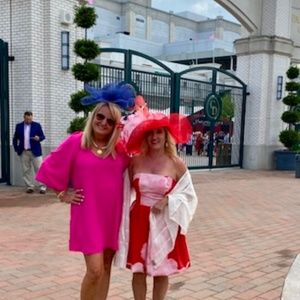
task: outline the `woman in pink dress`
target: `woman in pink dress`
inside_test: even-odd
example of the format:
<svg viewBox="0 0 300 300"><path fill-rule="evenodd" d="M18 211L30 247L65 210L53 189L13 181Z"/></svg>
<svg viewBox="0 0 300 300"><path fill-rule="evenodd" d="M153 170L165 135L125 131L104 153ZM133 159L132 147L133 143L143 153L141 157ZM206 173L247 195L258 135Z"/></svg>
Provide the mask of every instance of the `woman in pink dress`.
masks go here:
<svg viewBox="0 0 300 300"><path fill-rule="evenodd" d="M81 284L81 299L106 299L108 292L112 259L118 247L118 238L123 206L123 174L128 165L129 160L119 140L121 112L118 104L125 108L133 105L134 91L127 85L109 85L100 90L88 88L90 95L82 99L82 104L90 104L99 103L89 115L84 131L72 134L64 140L58 148L53 151L45 159L37 175L37 179L53 189L61 202L71 204L69 250L83 252L86 265L86 273Z"/></svg>
<svg viewBox="0 0 300 300"><path fill-rule="evenodd" d="M127 248L121 253L126 253L126 266L133 272L132 285L135 300L145 300L147 291L146 275L153 277L153 284L152 299L161 300L165 298L168 288L168 276L186 270L190 265L190 259L185 235L197 205L197 199L188 170L183 162L177 155L175 142L184 144L191 134L191 127L187 119L175 114L168 117L162 113L149 113L144 116L144 120L132 130L127 142L127 151L131 153L140 154L133 157L129 169L129 173L132 185L136 193L135 200L131 206L128 228L123 230L124 241L121 237L121 248ZM117 265L122 266L122 259L118 259ZM129 244L127 240L125 232L129 232ZM125 124L124 129L130 128L130 124Z"/></svg>

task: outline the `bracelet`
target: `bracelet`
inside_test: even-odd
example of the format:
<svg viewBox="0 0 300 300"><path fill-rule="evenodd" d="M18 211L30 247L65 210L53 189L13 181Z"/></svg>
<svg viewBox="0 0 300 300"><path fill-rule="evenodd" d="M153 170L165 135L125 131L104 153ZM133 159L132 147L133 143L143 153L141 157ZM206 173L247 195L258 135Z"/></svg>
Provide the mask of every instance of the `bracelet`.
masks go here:
<svg viewBox="0 0 300 300"><path fill-rule="evenodd" d="M58 193L56 197L62 202L63 202L62 196L63 197L65 193L65 191L62 191Z"/></svg>

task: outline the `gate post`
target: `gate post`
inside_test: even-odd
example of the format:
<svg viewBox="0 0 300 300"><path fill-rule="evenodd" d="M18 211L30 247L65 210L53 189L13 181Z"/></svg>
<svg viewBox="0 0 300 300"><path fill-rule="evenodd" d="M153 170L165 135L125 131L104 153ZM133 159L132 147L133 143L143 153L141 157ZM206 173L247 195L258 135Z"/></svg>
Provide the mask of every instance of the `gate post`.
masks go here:
<svg viewBox="0 0 300 300"><path fill-rule="evenodd" d="M214 136L215 126L216 122L211 120L210 121L210 131L209 138L208 151L209 161L208 165L210 169L212 168L213 164L214 146ZM216 92L217 73L216 69L213 69L212 72L212 93L215 94Z"/></svg>
<svg viewBox="0 0 300 300"><path fill-rule="evenodd" d="M241 128L240 141L241 147L240 146L239 164L242 169L243 167L243 163L244 147L244 143L245 125L246 107L247 88L247 87L248 86L244 86L243 89L243 98L242 107L241 124Z"/></svg>
<svg viewBox="0 0 300 300"><path fill-rule="evenodd" d="M179 112L180 102L180 74L176 73L175 73L171 75L171 98L170 109L170 113L173 112Z"/></svg>
<svg viewBox="0 0 300 300"><path fill-rule="evenodd" d="M131 50L127 50L125 53L124 58L124 76L125 82L131 83L132 82L131 78L132 79L131 73L132 67L132 54Z"/></svg>
<svg viewBox="0 0 300 300"><path fill-rule="evenodd" d="M9 130L9 95L8 72L8 44L0 39L0 100L1 138L1 167L2 175L0 178L0 182L6 182L10 185L10 154L9 149L10 145Z"/></svg>

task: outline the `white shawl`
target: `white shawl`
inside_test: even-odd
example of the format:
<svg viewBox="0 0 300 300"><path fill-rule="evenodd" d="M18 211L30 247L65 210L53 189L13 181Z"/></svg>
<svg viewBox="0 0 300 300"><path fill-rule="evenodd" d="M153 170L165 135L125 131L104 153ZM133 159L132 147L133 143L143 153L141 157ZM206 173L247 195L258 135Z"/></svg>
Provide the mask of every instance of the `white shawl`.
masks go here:
<svg viewBox="0 0 300 300"><path fill-rule="evenodd" d="M150 227L148 257L154 268L159 266L163 259L171 252L174 247L179 228L180 227L182 234L186 234L190 223L192 219L196 209L198 201L197 196L194 189L189 171L186 171L168 195L168 206L165 207L162 213L158 214L150 213ZM129 218L130 206L132 198L128 174L125 175L124 190L124 196L123 213L119 237L119 249L116 254L114 264L119 267L125 268L127 259L129 236Z"/></svg>

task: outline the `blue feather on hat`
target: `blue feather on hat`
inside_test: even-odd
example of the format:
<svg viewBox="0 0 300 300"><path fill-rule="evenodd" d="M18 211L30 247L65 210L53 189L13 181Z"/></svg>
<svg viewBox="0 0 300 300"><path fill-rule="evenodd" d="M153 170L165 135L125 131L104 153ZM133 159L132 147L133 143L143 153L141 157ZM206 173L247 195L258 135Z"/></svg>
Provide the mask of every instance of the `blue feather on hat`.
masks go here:
<svg viewBox="0 0 300 300"><path fill-rule="evenodd" d="M85 89L90 95L81 98L81 104L87 106L85 105L89 105L96 104L102 102L111 102L117 105L126 110L132 108L134 105L134 101L136 94L133 86L125 82L119 82L121 83L106 84L103 88L99 89L92 87L85 83Z"/></svg>

